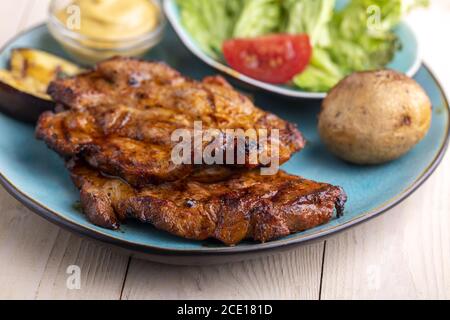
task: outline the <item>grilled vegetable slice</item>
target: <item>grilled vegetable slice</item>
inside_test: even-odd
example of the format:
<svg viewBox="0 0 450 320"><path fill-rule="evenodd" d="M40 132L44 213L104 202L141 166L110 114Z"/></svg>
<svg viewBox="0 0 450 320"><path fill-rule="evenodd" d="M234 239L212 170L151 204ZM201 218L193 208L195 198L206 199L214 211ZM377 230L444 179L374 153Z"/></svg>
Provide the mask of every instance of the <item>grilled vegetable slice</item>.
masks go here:
<svg viewBox="0 0 450 320"><path fill-rule="evenodd" d="M45 111L53 108L54 104L46 92L48 86L50 82L58 78L77 74L82 71L79 67L63 59L43 51L33 49L21 48L12 51L10 62L10 70L0 70L0 106L1 110L18 119L27 122L36 122L40 114Z"/></svg>
<svg viewBox="0 0 450 320"><path fill-rule="evenodd" d="M11 71L0 70L0 110L22 121L33 123L36 122L40 114L45 111L53 108L54 104L48 97L47 95L36 92L33 81L32 79L18 79L12 75Z"/></svg>
<svg viewBox="0 0 450 320"><path fill-rule="evenodd" d="M13 50L10 61L11 72L15 78L22 79L32 85L36 93L46 94L46 91L49 83L55 79L78 74L81 70L78 66L66 60L43 51L33 49L21 48Z"/></svg>

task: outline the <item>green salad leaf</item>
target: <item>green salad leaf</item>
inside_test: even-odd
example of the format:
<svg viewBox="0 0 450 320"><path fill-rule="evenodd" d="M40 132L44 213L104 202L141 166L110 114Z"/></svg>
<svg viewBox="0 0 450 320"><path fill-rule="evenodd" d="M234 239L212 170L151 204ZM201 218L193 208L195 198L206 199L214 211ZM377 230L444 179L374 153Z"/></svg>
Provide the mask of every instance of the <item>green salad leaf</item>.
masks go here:
<svg viewBox="0 0 450 320"><path fill-rule="evenodd" d="M293 82L295 84L300 88L304 89L311 92L325 92L327 91L339 82L340 78L336 78L331 77L323 70L312 65L309 65L303 72L294 77Z"/></svg>
<svg viewBox="0 0 450 320"><path fill-rule="evenodd" d="M282 13L281 0L248 0L244 2L243 9L235 26L233 34L233 38L251 38L279 31L282 20Z"/></svg>
<svg viewBox="0 0 450 320"><path fill-rule="evenodd" d="M216 59L222 59L222 43L229 38L250 38L268 34L284 32L295 34L305 33L309 35L313 49L313 55L309 67L293 79L294 85L309 91L327 91L346 75L356 71L382 69L390 62L401 45L394 30L405 14L418 6L428 6L429 0L348 0L344 8L336 9L337 0L177 0L180 10L182 24L207 54Z"/></svg>
<svg viewBox="0 0 450 320"><path fill-rule="evenodd" d="M394 28L398 25L405 13L418 6L428 5L428 0L351 0L342 10L334 12L332 19L327 23L331 42L327 45L317 44L314 48L312 60L309 67L301 74L294 78L294 83L301 88L311 91L327 91L337 83L343 77L355 71L372 70L383 68L392 60L396 52L401 46L399 40L394 32Z"/></svg>
<svg viewBox="0 0 450 320"><path fill-rule="evenodd" d="M305 33L309 35L313 47L318 46L327 46L330 44L329 23L332 18L336 1L334 0L317 0L313 1L309 0L285 0L284 5L287 15L287 23L285 29L286 32L294 34Z"/></svg>
<svg viewBox="0 0 450 320"><path fill-rule="evenodd" d="M323 92L328 90L339 82L342 78L344 76L341 70L331 58L328 52L322 48L316 47L313 52L313 55L310 64L307 68L293 79L294 84L303 89L313 92Z"/></svg>
<svg viewBox="0 0 450 320"><path fill-rule="evenodd" d="M359 0L355 1L351 1L348 6L335 14L331 23L331 34L332 42L329 47L329 51L332 58L346 73L350 73L354 71L369 70L382 68L391 61L395 53L399 48L399 43L395 34L392 30L398 23L401 18L401 0Z"/></svg>
<svg viewBox="0 0 450 320"><path fill-rule="evenodd" d="M222 44L224 40L232 37L234 27L242 7L246 0L178 0L177 2L180 9L181 19L182 23L187 30L198 43L202 50L211 56L217 58L221 56Z"/></svg>

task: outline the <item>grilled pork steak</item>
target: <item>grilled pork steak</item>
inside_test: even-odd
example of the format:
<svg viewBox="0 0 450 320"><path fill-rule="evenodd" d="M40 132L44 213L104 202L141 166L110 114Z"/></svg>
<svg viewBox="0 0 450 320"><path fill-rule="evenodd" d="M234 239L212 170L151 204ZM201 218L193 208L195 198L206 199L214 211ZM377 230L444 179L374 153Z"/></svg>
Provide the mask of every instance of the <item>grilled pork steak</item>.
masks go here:
<svg viewBox="0 0 450 320"><path fill-rule="evenodd" d="M47 112L41 116L36 131L37 137L69 161L68 165L73 181L79 189L83 211L94 224L115 230L128 218L152 224L157 228L181 237L198 240L214 238L228 245L234 245L247 238L264 242L326 223L331 219L335 210L338 216L342 215L346 196L342 189L328 184L314 182L282 172L269 176L261 175L257 168L269 164L261 162L249 162L250 150L271 154L272 146L247 143L241 151L233 143L220 145L219 151L226 152L231 148L236 155L244 153L245 162L240 166L176 164L171 159L174 143L170 137L176 129L192 130L196 121L201 121L203 129L215 129L227 139L229 134L227 129L266 129L279 146L279 164L284 163L296 152L302 149L305 143L301 134L294 125L258 108L246 97L238 93L221 77L209 77L200 82L187 79L174 70L163 64L127 58L113 58L97 65L95 69L82 75L53 82L48 91L59 107L60 113ZM270 133L274 129L279 130L279 136ZM202 143L203 148L209 146L207 141Z"/></svg>
<svg viewBox="0 0 450 320"><path fill-rule="evenodd" d="M106 177L83 163L71 162L69 166L73 181L80 190L83 210L92 223L106 228L117 229L120 223L131 217L145 223L151 223L157 228L178 236L190 239L200 240L215 238L227 245L234 245L245 239L253 239L263 243L296 232L305 230L328 222L332 218L335 208L338 216L342 215L346 196L342 189L328 184L313 182L281 171L275 176L261 176L259 170L243 171L229 170L230 175L224 175L223 168L212 168L201 170L198 181L192 176L187 179L136 189L119 179Z"/></svg>
<svg viewBox="0 0 450 320"><path fill-rule="evenodd" d="M78 156L82 158L92 166L108 174L120 177L135 186L144 186L150 183L159 183L176 180L190 175L196 169L190 164L177 164L171 161L171 153L176 142L171 141L171 136L175 129L193 129L194 122L201 121L204 129L215 128L226 138L226 129L266 129L270 132L278 128L279 164L286 162L292 154L304 148L304 138L294 125L258 108L246 97L234 90L222 77L209 77L200 82L188 79L164 64L128 58L113 58L97 65L95 69L82 75L56 81L51 84L48 91L56 103L62 106L66 110L59 113L46 112L41 116L36 131L37 137L45 141L50 148L67 158ZM245 145L245 150L235 150L245 153L245 168L253 168L268 164L259 162L251 163L248 158L248 152L256 147ZM259 145L256 150L263 151L271 152L270 147ZM224 154L231 145L225 144L220 149ZM238 149L232 143L233 150ZM272 134L269 138L277 139ZM204 142L203 147L207 146L208 142Z"/></svg>

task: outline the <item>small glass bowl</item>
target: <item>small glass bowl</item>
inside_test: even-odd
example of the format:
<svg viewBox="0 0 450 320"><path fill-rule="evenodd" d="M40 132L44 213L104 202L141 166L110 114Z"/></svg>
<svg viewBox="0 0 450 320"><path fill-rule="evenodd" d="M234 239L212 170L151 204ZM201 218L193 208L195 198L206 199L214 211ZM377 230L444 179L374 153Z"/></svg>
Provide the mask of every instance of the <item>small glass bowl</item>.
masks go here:
<svg viewBox="0 0 450 320"><path fill-rule="evenodd" d="M110 40L106 39L89 37L68 28L55 14L66 8L74 1L70 0L52 0L49 7L49 16L47 22L48 29L52 35L72 57L80 63L89 65L116 56L127 56L140 57L161 41L166 22L161 5L160 0L148 0L158 9L158 23L156 28L150 32L131 38L125 38L118 40Z"/></svg>

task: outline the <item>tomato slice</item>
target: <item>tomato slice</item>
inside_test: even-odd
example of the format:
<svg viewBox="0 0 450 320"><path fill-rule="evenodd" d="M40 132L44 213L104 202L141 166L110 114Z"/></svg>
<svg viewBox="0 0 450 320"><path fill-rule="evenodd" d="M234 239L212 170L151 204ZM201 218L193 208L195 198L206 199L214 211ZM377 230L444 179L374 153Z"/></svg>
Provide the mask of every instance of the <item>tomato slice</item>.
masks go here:
<svg viewBox="0 0 450 320"><path fill-rule="evenodd" d="M288 82L296 75L302 72L310 62L312 51L312 47L308 35L304 34L298 35L278 34L254 38L244 39L233 39L225 41L223 45L223 52L225 59L230 66L241 73L258 80L275 84L280 84Z"/></svg>

